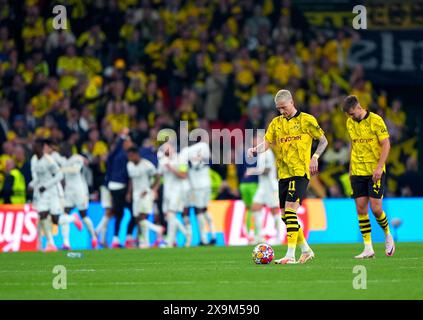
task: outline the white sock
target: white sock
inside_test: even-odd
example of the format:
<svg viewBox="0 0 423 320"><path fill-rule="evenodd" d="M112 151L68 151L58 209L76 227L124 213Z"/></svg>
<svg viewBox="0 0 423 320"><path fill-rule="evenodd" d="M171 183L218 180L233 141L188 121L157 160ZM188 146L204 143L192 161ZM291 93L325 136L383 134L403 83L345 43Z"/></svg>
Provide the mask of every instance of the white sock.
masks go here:
<svg viewBox="0 0 423 320"><path fill-rule="evenodd" d="M295 258L295 247L291 248L289 246L287 252L286 257Z"/></svg>
<svg viewBox="0 0 423 320"><path fill-rule="evenodd" d="M216 237L213 224L212 218L210 214L209 214L207 210L204 214L205 214L205 217L208 224L212 239L215 239Z"/></svg>
<svg viewBox="0 0 423 320"><path fill-rule="evenodd" d="M176 239L176 234L178 227L178 221L176 217L176 214L172 212L168 212L167 214L168 230L168 246L173 247Z"/></svg>
<svg viewBox="0 0 423 320"><path fill-rule="evenodd" d="M156 224L153 223L146 219L147 220L144 220L148 228L156 233L161 233L162 229L162 227L160 225Z"/></svg>
<svg viewBox="0 0 423 320"><path fill-rule="evenodd" d="M141 244L149 246L150 242L149 237L149 232L148 221L144 219L139 222L139 230L141 231L140 234L139 239Z"/></svg>
<svg viewBox="0 0 423 320"><path fill-rule="evenodd" d="M75 215L73 214L62 214L59 219L59 222L61 217L65 217L65 218L69 224L74 222L76 219Z"/></svg>
<svg viewBox="0 0 423 320"><path fill-rule="evenodd" d="M208 242L207 235L205 231L206 219L205 214L203 213L201 213L197 215L198 222L199 224L199 228L200 232L201 240L204 244L207 244Z"/></svg>
<svg viewBox="0 0 423 320"><path fill-rule="evenodd" d="M301 245L300 243L300 247L302 253L303 253L311 251L311 249L306 240L305 238L304 241Z"/></svg>
<svg viewBox="0 0 423 320"><path fill-rule="evenodd" d="M190 245L192 237L192 229L190 221L190 217L189 216L185 216L187 217L184 217L185 226L186 234L186 245Z"/></svg>
<svg viewBox="0 0 423 320"><path fill-rule="evenodd" d="M373 251L373 249L372 244L365 244L365 250L368 251Z"/></svg>
<svg viewBox="0 0 423 320"><path fill-rule="evenodd" d="M185 237L187 237L188 231L187 232L187 227L175 216L177 227L178 230L182 232Z"/></svg>
<svg viewBox="0 0 423 320"><path fill-rule="evenodd" d="M119 243L119 239L118 236L113 236L112 244L113 243Z"/></svg>
<svg viewBox="0 0 423 320"><path fill-rule="evenodd" d="M96 232L101 235L101 243L105 243L106 234L107 230L107 226L110 219L108 216L104 215L101 220L97 227L96 228Z"/></svg>
<svg viewBox="0 0 423 320"><path fill-rule="evenodd" d="M127 234L126 239L127 240L133 240L133 236L131 234Z"/></svg>
<svg viewBox="0 0 423 320"><path fill-rule="evenodd" d="M50 218L49 220L48 216L46 219L40 220L40 224L41 228L43 231L48 243L48 245L55 245L54 242L51 230Z"/></svg>
<svg viewBox="0 0 423 320"><path fill-rule="evenodd" d="M95 233L92 220L87 216L86 216L82 219L88 230L89 234L90 234L92 239L96 239L97 237Z"/></svg>
<svg viewBox="0 0 423 320"><path fill-rule="evenodd" d="M101 219L95 230L97 233L101 233L103 230L103 229L107 228L107 225L109 221L109 217L105 215L101 218Z"/></svg>
<svg viewBox="0 0 423 320"><path fill-rule="evenodd" d="M262 238L263 237L261 237L262 221L262 212L261 210L259 211L253 211L254 220L255 234L256 240L257 238L260 242Z"/></svg>
<svg viewBox="0 0 423 320"><path fill-rule="evenodd" d="M41 231L42 229L40 221L37 225L37 231L38 237L37 246L37 250L42 250L42 246Z"/></svg>
<svg viewBox="0 0 423 320"><path fill-rule="evenodd" d="M61 214L59 218L58 223L59 224L61 228L61 232L63 240L63 245L66 246L70 247L70 242L69 237L70 231L69 220L70 216L67 214ZM75 218L76 217L72 217L74 221Z"/></svg>

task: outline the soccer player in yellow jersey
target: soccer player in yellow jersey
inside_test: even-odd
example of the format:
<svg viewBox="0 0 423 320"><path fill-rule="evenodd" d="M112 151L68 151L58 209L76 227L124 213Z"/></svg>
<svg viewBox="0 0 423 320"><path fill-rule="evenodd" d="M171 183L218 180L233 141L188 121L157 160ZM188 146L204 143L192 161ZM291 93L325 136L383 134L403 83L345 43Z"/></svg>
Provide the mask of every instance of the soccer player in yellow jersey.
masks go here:
<svg viewBox="0 0 423 320"><path fill-rule="evenodd" d="M372 245L371 236L371 227L368 215L368 204L370 199L370 206L377 221L384 231L385 235L386 256L392 256L395 251L395 245L390 231L387 217L382 208L382 200L384 191L385 179L385 165L390 149L389 133L383 119L378 115L362 108L356 96L352 95L345 98L343 109L349 117L346 124L348 133L351 140L350 180L353 191L352 196L355 200L358 215L360 231L361 231L365 247L363 252L354 258L360 259L371 258L375 255Z"/></svg>
<svg viewBox="0 0 423 320"><path fill-rule="evenodd" d="M250 157L257 153L261 153L272 147L275 155L279 182L279 201L281 209L281 217L287 228L287 237L288 247L287 254L281 259L274 261L278 264L290 264L297 263L295 256L295 251L297 244L300 246L302 253L298 262L303 263L315 257L305 239L303 231L298 222L296 213L305 195L310 176L318 173L318 159L325 149L328 143L323 131L318 124L316 119L311 115L297 110L294 104L291 93L287 90L280 90L275 97L276 108L282 115L274 118L267 129L264 141L255 147L248 149L248 153ZM313 139L320 140L315 153L311 157L311 148Z"/></svg>

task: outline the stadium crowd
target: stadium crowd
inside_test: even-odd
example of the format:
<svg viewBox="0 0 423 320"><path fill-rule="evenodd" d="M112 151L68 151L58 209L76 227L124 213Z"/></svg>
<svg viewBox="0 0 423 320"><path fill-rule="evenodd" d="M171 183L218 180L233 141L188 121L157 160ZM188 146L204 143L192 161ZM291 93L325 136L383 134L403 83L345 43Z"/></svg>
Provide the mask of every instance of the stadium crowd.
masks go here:
<svg viewBox="0 0 423 320"><path fill-rule="evenodd" d="M322 159L319 176L311 179L310 197L347 197L351 193L348 176L348 148L345 125L346 118L340 106L343 96L354 93L362 105L380 114L388 125L392 147L388 163L388 196L413 196L418 195L416 139L411 128L406 128L407 119L400 99L392 99L387 92L375 90L361 66L350 67L347 62L349 49L358 36L349 30L319 30L312 27L290 1L254 0L168 0L80 0L58 1L28 0L24 1L0 0L0 178L1 202L23 202L30 193L24 190L18 195L13 194L14 183L27 187L31 179L30 164L35 138L48 138L58 144L67 140L73 147L73 152L82 154L90 161L85 173L90 189L92 199L98 199L106 170L106 159L122 129L129 127L133 141L140 147L157 147L157 132L163 128L178 128L180 120L188 121L190 129L203 128L207 130L223 128L264 128L277 113L274 107L274 94L282 87L294 93L298 108L315 115L328 137L329 147ZM230 165L212 165L213 198L240 198L239 184L243 182L242 168ZM67 29L54 30L52 9L55 4L64 4L67 9Z"/></svg>

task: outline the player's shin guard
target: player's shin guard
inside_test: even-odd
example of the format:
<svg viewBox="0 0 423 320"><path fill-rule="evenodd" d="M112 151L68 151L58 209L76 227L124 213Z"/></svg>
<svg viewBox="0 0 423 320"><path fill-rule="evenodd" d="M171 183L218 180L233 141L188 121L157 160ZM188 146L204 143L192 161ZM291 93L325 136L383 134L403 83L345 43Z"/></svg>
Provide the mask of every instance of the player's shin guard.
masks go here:
<svg viewBox="0 0 423 320"><path fill-rule="evenodd" d="M358 217L360 230L363 238L363 241L365 245L365 249L370 249L372 248L371 231L371 226L368 214L364 215L359 215Z"/></svg>
<svg viewBox="0 0 423 320"><path fill-rule="evenodd" d="M289 208L285 210L285 214L287 231L287 235L288 251L286 256L289 257L295 258L295 250L298 238L299 225L296 213L296 211Z"/></svg>
<svg viewBox="0 0 423 320"><path fill-rule="evenodd" d="M386 236L390 234L390 230L388 220L386 215L384 211L382 211L382 213L380 217L376 217L376 219L379 225L383 230Z"/></svg>
<svg viewBox="0 0 423 320"><path fill-rule="evenodd" d="M87 228L92 239L96 239L97 237L95 233L92 220L87 216L85 216L82 220Z"/></svg>

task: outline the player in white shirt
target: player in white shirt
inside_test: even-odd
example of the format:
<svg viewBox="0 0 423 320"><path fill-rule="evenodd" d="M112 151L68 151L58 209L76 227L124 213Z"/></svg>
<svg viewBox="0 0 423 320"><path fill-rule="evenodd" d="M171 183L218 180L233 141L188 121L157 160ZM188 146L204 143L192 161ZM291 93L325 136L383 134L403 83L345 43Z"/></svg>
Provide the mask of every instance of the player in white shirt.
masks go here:
<svg viewBox="0 0 423 320"><path fill-rule="evenodd" d="M170 142L168 142L161 146L158 152L159 166L158 172L163 176L163 211L166 215L168 226L168 230L167 232L168 238L167 242L169 247L173 247L175 243L177 231L180 230L184 235L186 239L185 246L189 246L191 241L191 234L177 217L176 214L183 211L185 202L187 198L187 194L186 193L189 188L188 175L188 166L185 161L178 156L175 149Z"/></svg>
<svg viewBox="0 0 423 320"><path fill-rule="evenodd" d="M209 169L210 149L209 144L205 142L198 142L181 151L188 160L189 167L188 174L190 185L190 189L191 193L189 198L190 200L189 206L194 208L198 223L200 232L201 244L204 245L209 244L209 242L205 228L207 222L212 235L212 239L210 244L215 243L215 234L213 231L213 226L210 215L207 210L209 202L211 198L211 181ZM184 211L189 213L188 206Z"/></svg>
<svg viewBox="0 0 423 320"><path fill-rule="evenodd" d="M91 242L92 248L96 249L98 243L92 220L87 215L89 200L89 192L87 183L82 174L82 170L87 161L85 158L77 154L72 154L72 146L68 143L64 143L62 146L61 169L64 174L65 182L64 199L65 197L65 211L68 215L72 209L76 207L77 208L88 231L91 237Z"/></svg>
<svg viewBox="0 0 423 320"><path fill-rule="evenodd" d="M58 212L56 212L51 215L53 224L60 225L61 235L62 235L63 243L62 250L70 250L70 241L69 237L70 231L70 224L74 223L78 230L82 230L82 223L79 218L78 214L69 215L64 211L65 200L64 189L62 183L64 179L58 183L57 187L59 191L59 197L61 205L61 210ZM46 144L45 148L46 152L50 155L59 166L60 169L62 166L63 157L55 149L55 145L48 139L46 139Z"/></svg>
<svg viewBox="0 0 423 320"><path fill-rule="evenodd" d="M265 205L270 209L274 218L277 231L277 240L281 239L281 228L282 228L280 216L277 173L276 168L275 157L271 149L270 149L265 152L258 154L257 161L257 166L254 168L248 168L246 174L249 175L258 175L258 187L253 199L252 210L255 222L255 242L259 243L264 241L262 233L262 226L263 222L262 213L262 209Z"/></svg>
<svg viewBox="0 0 423 320"><path fill-rule="evenodd" d="M63 178L63 175L57 163L48 153L49 150L47 141L41 140L36 140L33 148L34 154L31 160L31 168L32 180L30 185L33 189L33 199L34 205L40 217L39 224L40 229L43 231L47 239L47 244L46 251L57 251L52 234L52 226L48 215L56 215L63 211L60 192L62 191L58 186Z"/></svg>
<svg viewBox="0 0 423 320"><path fill-rule="evenodd" d="M160 241L165 227L153 223L148 220L148 215L153 212L154 201L157 196L158 189L160 185L160 177L154 165L148 160L141 158L138 148L132 147L127 150L128 158L127 169L130 180L128 189L128 193L132 199L133 206L132 211L136 223L139 227L139 248L148 248L150 245L149 234L150 230L156 233L159 241Z"/></svg>

